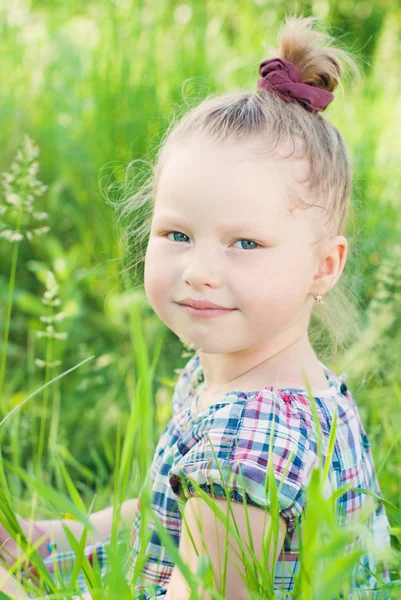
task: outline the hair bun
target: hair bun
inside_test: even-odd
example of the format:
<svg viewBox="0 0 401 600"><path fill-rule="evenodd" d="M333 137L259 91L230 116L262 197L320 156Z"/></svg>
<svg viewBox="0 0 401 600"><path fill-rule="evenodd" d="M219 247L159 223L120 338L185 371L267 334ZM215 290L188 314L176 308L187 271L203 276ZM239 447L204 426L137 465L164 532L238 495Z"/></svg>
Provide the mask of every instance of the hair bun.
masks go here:
<svg viewBox="0 0 401 600"><path fill-rule="evenodd" d="M328 34L312 28L313 24L321 19L317 17L305 17L287 16L279 31L278 38L278 47L276 55L294 64L300 71L303 83L331 92L340 84L343 71L342 58L355 72L357 77L359 73L358 67L349 53L337 47L330 46L336 40Z"/></svg>

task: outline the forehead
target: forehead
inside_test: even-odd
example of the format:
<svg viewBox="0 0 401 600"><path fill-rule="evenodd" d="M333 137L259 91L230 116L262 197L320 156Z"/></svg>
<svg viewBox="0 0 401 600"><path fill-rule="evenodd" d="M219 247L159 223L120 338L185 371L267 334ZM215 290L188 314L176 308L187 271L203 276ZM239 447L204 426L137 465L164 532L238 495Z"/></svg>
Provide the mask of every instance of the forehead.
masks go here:
<svg viewBox="0 0 401 600"><path fill-rule="evenodd" d="M253 224L267 223L276 224L289 220L293 216L289 209L287 180L282 162L261 156L249 143L224 144L219 145L209 142L196 140L171 149L161 170L157 184L154 211L154 218L178 215L189 220L209 219L218 221L223 224L227 222Z"/></svg>

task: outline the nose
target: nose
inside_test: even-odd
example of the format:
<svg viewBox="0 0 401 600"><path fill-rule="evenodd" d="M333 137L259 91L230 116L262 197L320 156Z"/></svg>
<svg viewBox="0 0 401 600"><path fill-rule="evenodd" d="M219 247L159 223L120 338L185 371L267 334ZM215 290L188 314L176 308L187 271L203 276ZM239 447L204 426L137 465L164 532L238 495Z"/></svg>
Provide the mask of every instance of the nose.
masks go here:
<svg viewBox="0 0 401 600"><path fill-rule="evenodd" d="M183 272L183 282L190 284L193 288L201 287L204 285L208 285L212 287L219 287L222 283L222 271L219 267L220 263L215 252L212 252L211 248L204 245L202 247L194 248L185 256L186 263Z"/></svg>

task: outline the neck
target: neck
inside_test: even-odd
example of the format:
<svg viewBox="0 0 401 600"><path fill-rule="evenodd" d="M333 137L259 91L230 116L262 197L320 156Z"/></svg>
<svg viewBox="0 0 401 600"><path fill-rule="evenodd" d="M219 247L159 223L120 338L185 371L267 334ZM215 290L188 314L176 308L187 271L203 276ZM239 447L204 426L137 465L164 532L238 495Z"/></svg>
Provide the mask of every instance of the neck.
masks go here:
<svg viewBox="0 0 401 600"><path fill-rule="evenodd" d="M267 382L280 387L280 381L292 381L294 387L305 387L302 367L307 375L313 371L315 376L318 363L318 359L309 341L308 334L304 333L290 342L283 336L280 340L280 345L253 348L226 354L209 354L199 351L199 356L204 376L204 390L213 393L228 391L241 388L252 389L265 386Z"/></svg>

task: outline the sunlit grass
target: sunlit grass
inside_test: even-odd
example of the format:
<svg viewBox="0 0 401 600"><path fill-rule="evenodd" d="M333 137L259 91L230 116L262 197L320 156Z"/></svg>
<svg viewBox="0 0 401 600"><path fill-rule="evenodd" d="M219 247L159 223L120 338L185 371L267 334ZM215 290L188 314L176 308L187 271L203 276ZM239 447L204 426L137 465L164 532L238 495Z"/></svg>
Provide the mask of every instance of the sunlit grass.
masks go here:
<svg viewBox="0 0 401 600"><path fill-rule="evenodd" d="M121 276L122 250L112 226L114 215L99 196L99 171L118 164L112 177L123 182L127 163L150 152L161 138L173 106L215 91L256 85L258 60L265 57L266 42L274 45L276 28L288 6L261 2L221 3L182 3L167 12L162 4L102 1L78 7L73 2L35 7L22 1L9 3L0 13L1 30L0 53L2 109L0 116L2 134L0 170L12 174L13 160L27 132L40 148L41 179L50 185L36 198L36 212L50 228L43 236L28 234L42 225L24 220L21 210L12 216L14 191L3 189L0 238L0 311L1 317L0 379L1 503L0 520L16 531L13 510L33 518L65 518L66 513L85 523L90 512L138 494L147 475L155 443L171 412L172 374L182 359L176 338L156 319L140 290L132 291L129 275ZM380 29L371 37L372 20L366 22L367 38L374 37L375 49L362 88L338 95L326 114L341 130L351 150L355 172L355 188L350 231L357 234L347 267L353 272L352 284L361 296L366 326L359 340L340 357L332 369L349 372L351 388L370 437L396 550L400 549L400 441L398 421L401 392L400 367L401 362L400 185L398 154L400 93L399 16L395 7L380 8ZM343 554L350 531L336 528L333 507L335 498L321 498L322 472L310 481L310 513L305 520L304 569L297 582L304 598L321 599L345 582L358 554ZM96 597L131 597L121 573L122 559L117 550L111 556L110 592L81 557L76 570L84 569L89 587L97 588ZM370 5L345 6L329 1L326 13L343 36L347 10L358 37L365 33L361 15ZM68 319L45 323L43 317L56 319L52 307L43 305L44 291L56 290ZM41 587L54 598L74 595L73 584L59 593L36 557L37 570L42 576ZM272 593L267 579L249 582L254 599ZM146 541L150 496L145 494L143 536ZM207 561L201 559L199 573L202 580L211 582ZM86 531L73 546L78 555L84 550ZM324 524L328 529L325 547L317 543ZM135 570L138 577L146 548L145 542ZM310 4L316 15L325 10L321 2ZM117 541L118 513L116 509L112 540ZM36 178L35 155L30 164L30 178ZM398 566L391 578L401 579ZM274 485L269 488L274 506ZM64 341L52 335L65 333Z"/></svg>

